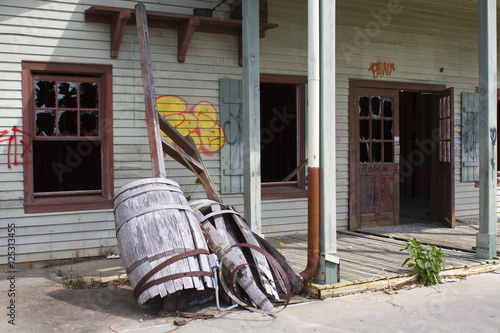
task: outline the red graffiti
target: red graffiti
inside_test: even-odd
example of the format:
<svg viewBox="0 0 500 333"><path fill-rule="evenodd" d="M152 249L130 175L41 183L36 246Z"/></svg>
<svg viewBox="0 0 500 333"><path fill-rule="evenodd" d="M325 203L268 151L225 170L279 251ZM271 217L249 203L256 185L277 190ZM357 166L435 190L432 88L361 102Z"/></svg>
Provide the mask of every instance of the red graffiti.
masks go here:
<svg viewBox="0 0 500 333"><path fill-rule="evenodd" d="M392 201L394 201L393 193L393 189L391 184L393 180L393 178L389 176L383 176L381 180L382 188L381 201L382 201L388 198Z"/></svg>
<svg viewBox="0 0 500 333"><path fill-rule="evenodd" d="M21 162L18 162L18 143L22 144L22 152L19 158L24 158L25 152L31 152L30 148L29 143L25 143L22 139L17 139L21 135L28 134L20 130L14 125L11 130L4 130L0 131L0 143L4 142L8 142L8 151L7 155L8 161L7 166L10 170L12 167L12 165L19 166Z"/></svg>
<svg viewBox="0 0 500 333"><path fill-rule="evenodd" d="M379 61L375 63L371 63L371 65L368 71L372 72L374 80L375 79L379 78L377 77L390 76L393 71L395 71L395 66L393 62L383 62Z"/></svg>

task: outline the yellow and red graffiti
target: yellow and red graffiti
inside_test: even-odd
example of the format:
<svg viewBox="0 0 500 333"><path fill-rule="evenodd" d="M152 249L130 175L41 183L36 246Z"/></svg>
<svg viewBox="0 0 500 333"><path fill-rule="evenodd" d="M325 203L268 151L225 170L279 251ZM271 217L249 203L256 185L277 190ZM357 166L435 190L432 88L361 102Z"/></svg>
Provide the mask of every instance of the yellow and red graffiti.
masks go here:
<svg viewBox="0 0 500 333"><path fill-rule="evenodd" d="M157 98L157 104L159 113L174 127L184 136L189 135L194 141L199 151L208 156L212 155L220 150L223 146L225 142L225 136L222 128L218 122L218 113L215 107L209 101L201 101L194 105L188 110L188 104L184 99L178 96L170 95L165 95Z"/></svg>
<svg viewBox="0 0 500 333"><path fill-rule="evenodd" d="M375 79L379 78L377 77L386 76L390 76L393 71L395 71L395 66L393 62L383 62L379 61L375 63L371 63L371 65L368 71L372 72L374 80Z"/></svg>

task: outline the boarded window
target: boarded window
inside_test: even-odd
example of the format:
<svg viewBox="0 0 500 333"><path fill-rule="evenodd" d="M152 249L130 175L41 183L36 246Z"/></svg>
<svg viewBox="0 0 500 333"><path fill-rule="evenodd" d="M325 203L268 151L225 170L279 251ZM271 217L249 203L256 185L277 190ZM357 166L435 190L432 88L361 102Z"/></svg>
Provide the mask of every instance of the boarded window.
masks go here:
<svg viewBox="0 0 500 333"><path fill-rule="evenodd" d="M462 165L461 172L462 176L461 179L463 182L479 180L479 101L478 94L471 92L462 92Z"/></svg>
<svg viewBox="0 0 500 333"><path fill-rule="evenodd" d="M242 80L226 79L220 79L220 123L223 128L225 136L225 143L220 152L221 160L221 193L226 194L243 193L243 167L242 144L242 110L243 106L242 85Z"/></svg>

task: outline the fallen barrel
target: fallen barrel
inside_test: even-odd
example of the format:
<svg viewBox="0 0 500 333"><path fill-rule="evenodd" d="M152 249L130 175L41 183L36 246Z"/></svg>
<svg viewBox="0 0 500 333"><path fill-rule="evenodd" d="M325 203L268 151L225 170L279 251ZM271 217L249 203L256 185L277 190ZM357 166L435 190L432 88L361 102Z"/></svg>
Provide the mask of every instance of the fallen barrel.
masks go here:
<svg viewBox="0 0 500 333"><path fill-rule="evenodd" d="M202 291L213 287L212 275L208 259L209 252L204 236L198 221L178 184L174 181L162 178L150 178L132 182L122 187L115 196L114 207L114 214L118 244L122 260L134 291L134 295L141 306L148 307L160 298L186 291Z"/></svg>

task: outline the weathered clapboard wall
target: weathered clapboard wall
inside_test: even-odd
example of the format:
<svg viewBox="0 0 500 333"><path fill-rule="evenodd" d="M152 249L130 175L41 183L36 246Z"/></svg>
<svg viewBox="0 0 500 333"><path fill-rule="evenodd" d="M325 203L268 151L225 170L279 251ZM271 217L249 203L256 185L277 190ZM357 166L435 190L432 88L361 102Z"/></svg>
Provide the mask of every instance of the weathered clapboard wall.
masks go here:
<svg viewBox="0 0 500 333"><path fill-rule="evenodd" d="M348 220L348 123L348 79L353 78L375 80L368 68L377 61L394 63L395 69L390 75L376 79L444 84L455 88L456 154L456 217L478 214L478 191L472 182L461 182L460 157L461 91L474 91L478 81L477 48L477 2L465 3L458 0L419 1L375 0L337 0L337 140L337 227L345 230ZM92 5L103 5L100 0L26 1L0 4L0 132L22 127L21 60L36 60L108 64L113 65L114 149L115 190L131 181L151 176L148 142L145 126L138 45L135 41L136 31L131 25L126 27L118 59L109 58L109 25L84 22L84 11ZM24 214L22 164L8 164L8 148L6 142L0 142L0 264L7 262L7 223L16 224L17 261L32 261L98 254L116 246L112 210L88 211L42 214ZM206 100L219 110L219 79L224 78L242 79L242 69L238 65L237 37L203 33L195 33L184 64L177 63L177 32L169 29L150 29L152 56L158 96L173 95L182 98L189 107ZM280 24L278 28L268 31L265 39L261 39L261 73L307 75L307 0L268 0L269 22ZM262 201L263 232L269 235L306 232L307 199L286 200ZM201 185L195 184L195 176L167 157L168 177L180 183L185 193L194 199L205 198ZM143 1L149 10L188 14L196 7L210 7L214 1L152 1ZM220 155L202 156L216 185L220 189ZM224 195L224 202L235 206L237 211L243 212L243 196L239 195ZM104 5L134 9L136 1L122 0L108 0ZM389 10L388 5L393 5L390 18L375 14ZM227 15L227 5L223 5L216 15Z"/></svg>

